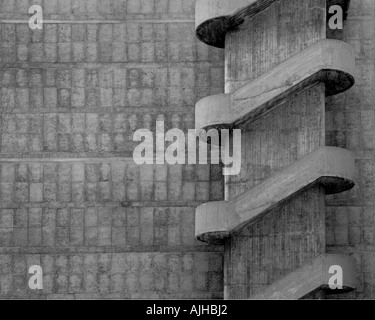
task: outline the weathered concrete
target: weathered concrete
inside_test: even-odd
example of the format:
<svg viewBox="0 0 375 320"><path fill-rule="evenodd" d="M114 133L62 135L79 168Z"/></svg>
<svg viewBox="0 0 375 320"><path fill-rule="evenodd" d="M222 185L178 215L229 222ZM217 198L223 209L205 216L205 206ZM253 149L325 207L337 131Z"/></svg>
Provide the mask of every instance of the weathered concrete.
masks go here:
<svg viewBox="0 0 375 320"><path fill-rule="evenodd" d="M276 174L254 188L227 202L216 202L204 204L198 207L196 211L196 235L199 240L211 243L216 243L221 240L222 241L233 232L240 229L244 226L264 213L278 206L282 202L287 200L295 194L306 188L310 188L315 184L319 184L324 187L326 194L334 194L349 190L354 186L355 170L354 157L348 150L329 147L325 147L316 150L287 168Z"/></svg>
<svg viewBox="0 0 375 320"><path fill-rule="evenodd" d="M194 41L194 22L178 23L194 19L194 1L164 0L147 1L105 0L45 0L46 19L120 19L114 42L101 45L102 41L91 33L101 26L74 26L74 38L65 37L57 24L48 25L44 33L30 34L27 26L0 24L1 34L0 53L2 86L9 93L15 92L16 109L8 117L3 149L4 164L14 163L15 173L7 165L2 178L5 192L12 189L23 200L24 185L39 181L37 170L29 165L40 161L32 157L56 158L77 156L77 151L90 159L101 145L94 139L107 132L114 141L131 141L130 134L114 124L106 125L107 109L98 106L107 99L105 93L111 92L118 117L111 117L111 121L134 124L140 127L153 122L159 114L171 122L173 111L181 116L181 126L193 129L193 106L197 100L210 95L223 92L223 52ZM101 253L90 253L87 248L37 246L36 210L31 212L29 225L29 208L38 207L39 203L7 202L0 219L0 296L11 298L29 297L66 298L170 298L206 298L223 296L222 252L212 252L222 249L197 245L194 239L193 206L200 204L189 201L193 196L200 201L222 200L220 169L209 170L184 166L181 174L174 171L164 180L165 167L156 167L153 186L158 200L149 204L172 205L172 207L157 207L152 215L153 224L139 241L136 219L138 208L130 208L128 233L123 233L131 245L117 250L131 250L123 253L111 253L108 246L90 247ZM375 57L375 0L356 0L351 2L348 19L343 31L334 32L333 36L350 43L355 49L356 63L356 84L351 90L327 99L322 133L313 137L320 143L349 149L355 154L358 176L355 187L349 191L324 198L313 190L298 196L299 200L273 211L265 218L232 237L226 248L227 270L225 274L227 296L243 298L251 295L299 267L323 251L349 254L357 261L357 289L348 294L326 295L330 299L371 299L375 297L374 267L375 255L375 175L375 110L374 79ZM316 95L316 88L292 101L304 113L302 119L285 109L273 112L244 128L250 170L242 170L244 176L233 180L237 187L228 188L231 199L272 175L274 171L292 163L301 155L311 151L318 144L306 138L314 134L312 116L304 107L307 95ZM253 56L256 67L239 59L237 63L249 68L254 79L284 60L292 46L309 45L320 36L312 32L302 37L303 30L311 27L301 14L299 23L274 36L285 41L280 45L271 38L261 47L255 40L249 48L259 48ZM26 268L39 262L46 272L44 293L39 295L24 289L27 283ZM2 1L1 19L28 19L28 1ZM124 85L120 85L117 74L114 86L107 82L103 88L94 80L106 77L101 63L110 61L112 69L126 72ZM74 86L79 89L69 97L70 88L59 74L59 86L51 76L58 67L76 70ZM57 120L56 94L64 98L58 107L67 110L73 105L78 112L66 112L72 124L67 131L61 124L66 120ZM54 225L62 244L68 241L67 222L59 218L59 225ZM127 225L126 212L113 214L114 226ZM100 233L85 233L85 237L107 242L108 238L102 227ZM86 122L96 134L76 129L83 113ZM259 15L255 24L259 26L279 20ZM51 174L47 165L46 184L58 185L60 181ZM180 181L182 185L183 202L189 206L180 208L181 201L159 200L180 196ZM291 12L300 13L297 5L314 2L297 0L290 5ZM87 227L94 230L95 212L89 211ZM152 247L140 245L147 238L151 229L154 235ZM43 71L42 89L34 85L41 66ZM310 212L319 213L325 202L325 222ZM35 118L45 121L46 130L38 131ZM139 207L143 225L150 208ZM293 126L288 123L297 123L304 130L294 137ZM123 151L115 151L120 158L130 154L130 143ZM53 208L42 212L48 222L55 212ZM84 88L78 79L82 71L88 79ZM259 35L257 27L246 29L246 34ZM12 247L5 244L13 241L24 244ZM125 27L125 40L118 41L123 33L118 30ZM148 272L156 269L158 276L154 278ZM97 122L90 117L92 113L99 114ZM179 240L194 246L179 246ZM151 121L144 116L152 110ZM14 218L14 230L10 223L12 214ZM310 19L316 11L307 11ZM82 145L82 137L91 142ZM139 175L130 170L130 178ZM33 199L38 199L38 192L33 192ZM97 93L108 88L101 97ZM65 217L64 210L56 216ZM83 100L81 89L87 92ZM261 128L273 128L273 133ZM139 252L148 248L154 252ZM148 203L139 199L138 205ZM4 197L13 197L9 191ZM60 192L64 200L64 187ZM277 260L277 270L272 264ZM299 42L292 42L298 36Z"/></svg>
<svg viewBox="0 0 375 320"><path fill-rule="evenodd" d="M209 45L221 48L225 48L225 39L226 33L235 30L246 20L250 19L270 6L274 4L278 0L234 0L230 1L226 0L197 0L196 5L196 33L198 38L203 42ZM347 16L349 5L351 0L327 0L327 8L333 5L340 5L343 9L345 19Z"/></svg>
<svg viewBox="0 0 375 320"><path fill-rule="evenodd" d="M375 184L374 170L375 166L375 117L374 73L375 67L375 30L374 26L375 16L375 1L353 0L350 7L348 19L340 38L349 43L355 48L356 62L356 85L350 90L340 95L327 99L326 126L327 145L347 148L355 154L358 177L356 181L356 187L349 192L327 197L326 202L326 232L327 252L348 254L355 258L357 267L357 278L358 284L356 290L344 295L326 296L330 299L371 299L375 297L374 283L375 241L374 234L375 200L374 196Z"/></svg>
<svg viewBox="0 0 375 320"><path fill-rule="evenodd" d="M355 289L357 284L356 275L356 266L355 259L346 255L331 255L323 255L316 258L310 263L301 268L298 269L279 281L271 285L264 291L260 294L251 297L250 299L257 300L262 299L260 300L270 299L274 300L279 299L297 299L305 296L319 289L325 289L327 293L332 293L336 290L329 290L328 283L333 274L329 272L330 267L335 266L341 266L343 273L342 289L337 289L343 292L351 291Z"/></svg>
<svg viewBox="0 0 375 320"><path fill-rule="evenodd" d="M247 299L266 290L268 286L280 280L301 267L309 263L318 256L324 254L325 248L325 224L323 212L325 207L324 200L324 189L318 185L300 192L274 209L267 212L260 218L250 223L240 230L232 233L230 238L225 240L224 265L224 290L226 299Z"/></svg>
<svg viewBox="0 0 375 320"><path fill-rule="evenodd" d="M218 232L211 234L213 243L220 243L219 239L225 238L224 278L225 298L230 299L236 298L245 299L262 292L270 285L287 276L297 269L309 264L314 258L325 254L325 212L324 199L326 192L324 185L312 182L319 180L319 174L310 181L308 171L315 166L310 163L305 167L298 165L325 145L325 97L348 90L353 84L355 72L353 52L347 44L333 41L335 50L326 39L333 34L327 32L327 9L333 3L323 0L299 1L273 1L243 2L244 8L230 8L237 11L208 20L196 26L198 38L213 46L225 46L225 94L211 98L222 103L217 109L230 119L227 123L220 123L223 114L215 118L213 108L201 113L199 119L209 118L212 123L202 125L198 119L198 125L237 128L242 129L242 169L239 175L226 177L225 201L231 213L225 216L224 206L217 203L200 208L205 214L211 210L212 216L202 222L207 228L208 234L198 235L202 240L210 239L211 227L207 224L212 223ZM342 189L340 179L333 177L323 181L331 191L341 192L352 188L354 184L352 180ZM205 12L209 14L229 7L219 5ZM353 179L354 165L353 157L348 157L350 163L348 167ZM286 176L296 179L289 184L282 184ZM212 101L204 100L198 107L204 109L204 103L211 107ZM338 58L339 62L333 69L327 67ZM330 189L334 180L337 184L338 190ZM292 298L303 298L300 294ZM312 298L316 288L312 288ZM326 69L332 70L324 75ZM337 155L330 159L336 161Z"/></svg>
<svg viewBox="0 0 375 320"><path fill-rule="evenodd" d="M353 48L349 44L335 40L322 40L288 59L260 77L244 85L231 94L222 94L202 99L196 105L196 128L228 127L255 119L281 103L290 95L297 94L309 85L318 82L326 83L326 96L337 94L347 90L354 85L355 65L355 60ZM241 84L246 83L242 79Z"/></svg>
<svg viewBox="0 0 375 320"><path fill-rule="evenodd" d="M241 16L241 9L246 9L247 15L252 16L269 6L277 0L237 0L233 1L219 0L202 1L198 0L196 6L196 33L198 38L206 44L221 48L224 48L225 44L225 36L227 32L237 27L238 23L234 24L233 18L238 14Z"/></svg>
<svg viewBox="0 0 375 320"><path fill-rule="evenodd" d="M194 128L194 105L197 100L208 95L221 92L224 84L222 54L198 43L194 35L194 1L72 0L20 1L0 1L0 109L3 120L0 127L0 299L32 298L39 299L102 299L159 298L210 299L223 297L222 248L204 245L195 239L194 229L195 207L207 201L223 200L223 180L220 174L220 166L198 165L175 166L161 165L136 166L131 155L138 142L132 141L135 130L146 128L155 131L155 120L165 120L165 130L176 128L186 131ZM42 4L45 22L43 30L31 30L28 25L30 3ZM44 273L44 290L34 291L28 287L28 267L40 264Z"/></svg>

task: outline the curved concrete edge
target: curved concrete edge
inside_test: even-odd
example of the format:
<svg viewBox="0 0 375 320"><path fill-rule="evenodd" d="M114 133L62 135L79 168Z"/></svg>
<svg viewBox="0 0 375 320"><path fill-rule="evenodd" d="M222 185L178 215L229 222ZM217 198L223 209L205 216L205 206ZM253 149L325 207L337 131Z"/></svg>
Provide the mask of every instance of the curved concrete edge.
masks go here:
<svg viewBox="0 0 375 320"><path fill-rule="evenodd" d="M215 95L209 96L198 101L195 108L195 129L208 129L212 127L219 127L228 122L226 120L231 118L231 109L230 107L232 103L231 101L232 95L228 94L219 94ZM209 126L207 126L206 119L212 119Z"/></svg>
<svg viewBox="0 0 375 320"><path fill-rule="evenodd" d="M197 0L195 9L195 22L197 27L206 21L219 18L225 16L230 16L234 14L238 11L255 3L260 0ZM262 0L260 1L266 1Z"/></svg>
<svg viewBox="0 0 375 320"><path fill-rule="evenodd" d="M322 260L322 268L323 272L322 277L323 285L322 289L327 290L329 294L336 294L338 289L331 289L329 285L329 281L333 274L332 270L329 269L333 266L340 266L343 270L343 286L342 290L349 291L353 290L357 287L356 266L356 262L354 258L347 255L339 254L326 254Z"/></svg>
<svg viewBox="0 0 375 320"><path fill-rule="evenodd" d="M216 244L221 243L223 239L227 238L229 234L228 228L230 215L232 211L230 207L230 202L220 201L218 202L213 202L207 203L197 207L196 211L195 230L195 234L198 240L205 242Z"/></svg>
<svg viewBox="0 0 375 320"><path fill-rule="evenodd" d="M225 36L227 32L241 24L245 17L249 18L266 9L278 0L196 0L196 16L195 20L196 30L196 34L199 40L208 45L220 48L225 48ZM343 9L345 13L345 19L350 4L350 0L327 0L327 6L336 5L340 5Z"/></svg>
<svg viewBox="0 0 375 320"><path fill-rule="evenodd" d="M231 29L230 18L237 12L258 2L274 2L277 0L196 0L195 16L196 34L199 40L208 45L220 48L225 48L225 34Z"/></svg>
<svg viewBox="0 0 375 320"><path fill-rule="evenodd" d="M348 190L354 186L355 170L355 160L353 155L349 150L333 147L321 147L273 176L254 188L232 200L234 211L238 217L238 221L231 221L230 230L239 229L245 224L265 212L268 211L298 192L311 185L318 183L324 183L326 178L330 178L330 193L336 193L346 191L342 187L342 180L350 181L346 185ZM339 189L335 190L332 185L337 184Z"/></svg>
<svg viewBox="0 0 375 320"><path fill-rule="evenodd" d="M196 209L196 235L198 239L207 242L218 243L235 231L239 230L262 214L274 208L282 203L298 192L312 185L319 184L328 189L328 193L338 193L349 190L354 186L355 168L355 160L353 154L349 151L344 149L333 147L321 147L295 163L274 175L259 185L234 199L229 202L215 202L204 204Z"/></svg>
<svg viewBox="0 0 375 320"><path fill-rule="evenodd" d="M272 299L270 300L286 299L290 300L302 298L318 289L325 290L329 293L339 294L348 292L354 290L356 287L356 264L355 259L347 255L335 254L324 254L316 258L309 264L300 268L266 288L262 293L249 297L253 300L259 300ZM330 278L336 273L329 269L334 266L338 266L342 268L343 274L342 288L333 290L330 289L329 284Z"/></svg>
<svg viewBox="0 0 375 320"><path fill-rule="evenodd" d="M283 62L265 74L243 86L231 94L210 96L199 101L196 105L196 129L218 126L231 126L259 117L292 94L298 93L313 83L320 82L326 83L326 95L337 94L349 89L354 84L355 66L355 59L354 50L351 45L342 41L325 39L317 42L311 46Z"/></svg>

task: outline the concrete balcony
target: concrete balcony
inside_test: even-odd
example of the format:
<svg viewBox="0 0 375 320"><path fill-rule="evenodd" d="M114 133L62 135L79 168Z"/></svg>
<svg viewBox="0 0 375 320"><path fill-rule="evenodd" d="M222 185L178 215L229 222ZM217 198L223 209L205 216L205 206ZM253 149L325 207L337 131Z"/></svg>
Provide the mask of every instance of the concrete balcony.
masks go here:
<svg viewBox="0 0 375 320"><path fill-rule="evenodd" d="M350 189L355 185L353 181L355 177L355 162L354 157L350 151L344 149L332 147L322 147L311 153L252 189L228 202L214 202L201 205L196 210L196 236L199 240L215 244L220 243L233 232L240 229L264 213L272 209L307 187L311 187L316 184L320 184L325 188L326 194L333 194L343 192Z"/></svg>

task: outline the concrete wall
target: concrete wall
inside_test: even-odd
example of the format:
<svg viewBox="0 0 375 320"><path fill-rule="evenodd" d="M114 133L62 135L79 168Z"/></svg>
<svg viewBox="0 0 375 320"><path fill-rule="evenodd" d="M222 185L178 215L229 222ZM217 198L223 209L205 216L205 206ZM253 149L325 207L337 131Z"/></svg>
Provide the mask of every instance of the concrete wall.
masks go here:
<svg viewBox="0 0 375 320"><path fill-rule="evenodd" d="M224 263L226 276L224 281L225 297L231 299L235 298L246 299L264 290L266 287L307 263L313 258L325 252L324 211L324 190L317 185L294 196L285 203L270 211L242 230L231 235L230 239L226 241ZM243 131L242 146L242 169L240 175L226 178L226 197L230 200L253 188L283 169L325 144L324 124L325 98L325 84L316 84L295 95L287 97L273 110L257 119L240 127ZM316 42L326 38L326 0L305 1L285 0L277 2L254 17L245 21L240 30L228 33L226 37L226 53L225 92L229 93L257 78L277 65Z"/></svg>
<svg viewBox="0 0 375 320"><path fill-rule="evenodd" d="M341 39L349 43L355 48L356 56L356 83L353 88L342 94L326 98L326 145L350 149L356 156L357 177L355 188L350 191L326 197L326 219L325 228L326 252L348 254L354 257L357 263L357 289L351 293L339 295L326 295L328 299L352 298L357 299L373 299L375 295L375 245L375 205L375 115L374 98L375 36L375 2L371 0L352 0L347 21L343 32L329 32L327 37ZM232 238L232 250L227 246L228 258L231 263L232 273L227 276L240 283L247 271L249 282L254 281L254 276L258 283L247 288L238 287L228 293L235 297L242 297L260 289L266 283L270 281L268 264L275 255L266 250L271 247L270 242L264 239L265 229L267 235L277 234L276 230L269 229L269 218L262 224L258 223L251 227L245 229L236 238ZM298 247L299 242L294 236L290 243L294 248ZM248 255L241 256L237 253L254 251ZM254 268L254 264L266 266L258 270ZM250 268L255 269L255 276L248 273ZM293 257L288 260L291 264L297 262ZM241 190L240 180L237 188ZM282 232L283 236L288 236L288 233ZM247 237L251 240L246 241L243 236ZM259 257L259 252L265 254ZM273 270L275 276L278 270ZM298 254L298 250L291 251ZM308 251L302 251L305 255Z"/></svg>
<svg viewBox="0 0 375 320"><path fill-rule="evenodd" d="M352 0L346 25L344 30L343 39L353 45L356 50L356 85L350 90L338 96L327 99L326 108L327 108L326 135L328 145L339 146L347 148L355 153L358 172L357 185L353 190L342 194L327 197L326 206L327 251L334 253L341 252L353 255L357 260L358 286L356 291L344 296L335 296L331 298L375 298L375 292L375 222L374 218L375 213L375 117L374 71L375 67L375 2L371 0Z"/></svg>
<svg viewBox="0 0 375 320"><path fill-rule="evenodd" d="M166 0L44 0L1 0L0 5L0 75L1 93L0 106L2 110L0 164L0 298L223 298L222 248L199 243L194 236L194 209L203 202L223 199L223 186L220 168L207 166L136 166L132 160L134 130L141 128L154 128L156 119L166 120L166 128L194 129L194 107L196 100L223 90L223 53L199 43L194 34L194 1ZM28 29L28 8L33 4L43 5L45 22L43 31ZM34 264L42 266L44 274L44 289L38 292L28 289L28 268ZM26 20L21 23L8 20ZM70 23L57 23L67 19Z"/></svg>
<svg viewBox="0 0 375 320"><path fill-rule="evenodd" d="M131 140L132 132L137 128L152 126L156 117L166 118L169 126L176 121L183 128L192 128L195 103L198 99L224 91L223 52L200 43L194 37L194 0L101 0L2 0L0 14L0 81L2 89L1 107L6 116L2 122L1 135L0 298L36 297L53 298L103 297L108 298L160 297L171 298L219 298L223 296L222 248L197 242L194 238L194 207L200 203L223 198L219 168L185 166L139 170L129 160L133 146ZM355 190L326 198L326 229L327 251L349 253L357 259L358 285L356 292L336 297L371 298L375 297L375 138L374 74L375 58L375 2L371 0L352 0L343 38L357 49L357 83L352 90L326 100L326 139L328 145L344 147L356 152L358 175ZM30 31L26 24L7 23L2 20L29 19L28 9L31 4L43 4L46 19L66 20L99 19L108 23L73 24L46 23L44 31ZM27 267L39 263L45 271L45 291L36 293L27 289ZM147 184L139 179L141 172ZM121 23L109 23L110 19Z"/></svg>

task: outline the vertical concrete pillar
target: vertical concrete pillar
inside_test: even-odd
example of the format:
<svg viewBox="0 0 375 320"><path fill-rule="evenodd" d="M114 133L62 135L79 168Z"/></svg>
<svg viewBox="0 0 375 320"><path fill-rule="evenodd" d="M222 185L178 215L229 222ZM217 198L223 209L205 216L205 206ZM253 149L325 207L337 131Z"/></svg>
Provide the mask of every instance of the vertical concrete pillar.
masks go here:
<svg viewBox="0 0 375 320"><path fill-rule="evenodd" d="M313 258L325 252L325 228L324 189L318 185L298 194L283 205L265 214L262 219L233 234L226 242L225 260L225 297L229 299L245 299L262 291L265 287L305 264ZM261 183L273 174L300 159L316 149L325 145L325 84L318 83L294 96L286 98L281 105L259 118L239 126L242 130L242 170L239 176L229 176L226 180L227 199L230 200ZM278 64L325 37L326 21L326 0L303 1L285 0L276 2L271 6L250 19L246 17L239 30L227 33L225 51L226 67L225 72L225 92L230 93L265 73Z"/></svg>
<svg viewBox="0 0 375 320"><path fill-rule="evenodd" d="M216 0L206 5L210 19L204 20L202 13L197 16L197 36L208 44L225 48L225 94L231 97L231 105L225 109L222 105L220 110L228 110L229 117L220 124L242 130L242 167L239 175L225 177L226 191L225 198L229 204L227 230L221 227L220 232L227 231L228 236L223 239L225 245L224 272L224 295L226 299L246 299L262 295L269 287L325 253L325 195L328 188L320 183L309 183L281 201L276 200L278 193L282 192L281 187L271 190L263 187L264 201L274 203L256 215L248 213L249 221L245 221L246 212L253 212L258 210L251 201L251 190L259 190L276 175L325 147L325 100L332 90L331 77L321 78L313 70L308 82L306 74L297 82L299 72L308 58L303 52L326 42L327 0L302 1L298 0L268 1L237 1L231 6L224 0ZM303 295L292 298L313 297L322 297L321 289L326 289L327 285L323 283L312 290L305 290ZM207 121L197 121L202 127L219 126L218 118L208 115ZM304 175L297 169L284 177ZM242 208L247 196L249 201L246 210ZM276 288L281 298L285 288ZM334 80L342 84L344 79L350 79L345 77ZM200 104L197 111L202 112L204 105ZM214 113L216 109L210 105L210 114ZM209 206L204 215L210 217ZM198 222L201 209L197 209ZM208 232L204 240L210 238ZM331 75L337 75L333 69ZM260 96L266 97L260 102ZM232 223L237 219L240 223Z"/></svg>

